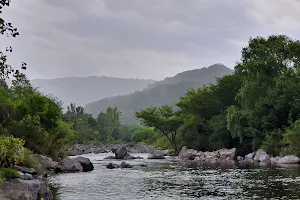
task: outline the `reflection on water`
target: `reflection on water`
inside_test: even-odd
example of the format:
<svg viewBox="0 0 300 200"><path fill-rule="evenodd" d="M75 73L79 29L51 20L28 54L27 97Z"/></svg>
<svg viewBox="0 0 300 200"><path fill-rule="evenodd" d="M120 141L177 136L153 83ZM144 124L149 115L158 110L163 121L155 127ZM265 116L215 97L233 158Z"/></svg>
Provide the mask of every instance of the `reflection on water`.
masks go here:
<svg viewBox="0 0 300 200"><path fill-rule="evenodd" d="M102 154L100 155L90 154L85 156L90 158L94 164L95 170L91 172L84 173L62 174L52 177L50 181L55 188L55 194L58 200L70 200L127 199L188 199L281 199L300 199L300 170L298 167L294 168L270 167L265 166L253 168L234 168L211 166L198 166L191 164L183 163L173 158L169 158L166 160L133 160L127 162L133 165L137 165L142 163L147 165L147 167L138 167L131 169L116 169L112 170L106 169L106 165L111 161L101 159L110 154ZM140 156L146 157L146 154L136 154ZM114 161L114 163L119 163L122 161Z"/></svg>

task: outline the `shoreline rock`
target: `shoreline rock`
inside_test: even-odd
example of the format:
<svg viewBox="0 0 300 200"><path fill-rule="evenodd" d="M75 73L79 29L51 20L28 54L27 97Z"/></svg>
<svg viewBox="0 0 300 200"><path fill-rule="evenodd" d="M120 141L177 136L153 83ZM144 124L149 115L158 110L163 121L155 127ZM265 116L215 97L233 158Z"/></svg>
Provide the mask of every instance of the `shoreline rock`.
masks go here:
<svg viewBox="0 0 300 200"><path fill-rule="evenodd" d="M70 147L68 151L68 155L71 156L76 156L84 154L93 153L97 154L102 153L106 153L110 152L115 153L116 150L120 148L124 147L127 149L128 153L155 153L162 154L165 156L170 154L170 150L163 150L152 145L148 145L142 142L139 142L133 146L129 143L119 144L101 144L97 145L91 144L76 144Z"/></svg>
<svg viewBox="0 0 300 200"><path fill-rule="evenodd" d="M216 151L210 152L207 151L207 152L198 151L193 149L188 149L185 147L183 147L179 153L178 156L179 159L184 160L191 160L199 162L208 163L214 163L221 162L232 163L236 162L237 158L237 153L236 148L228 149L221 149Z"/></svg>
<svg viewBox="0 0 300 200"><path fill-rule="evenodd" d="M13 179L8 182L7 182L0 184L0 199L5 198L13 200L21 200L19 199L26 200L38 200L42 199L47 200L52 200L53 196L51 191L47 184L43 181L37 180L29 180Z"/></svg>
<svg viewBox="0 0 300 200"><path fill-rule="evenodd" d="M94 167L90 159L83 157L79 156L74 158L68 158L70 157L65 158L59 162L58 163L55 168L56 173L61 173L59 172L67 173L82 172L86 172L94 170Z"/></svg>

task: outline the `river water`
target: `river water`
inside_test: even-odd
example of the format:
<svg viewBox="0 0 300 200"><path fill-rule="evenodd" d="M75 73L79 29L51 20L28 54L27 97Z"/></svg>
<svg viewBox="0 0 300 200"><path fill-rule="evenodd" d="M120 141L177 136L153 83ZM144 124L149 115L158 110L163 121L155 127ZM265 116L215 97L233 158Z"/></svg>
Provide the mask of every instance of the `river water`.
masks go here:
<svg viewBox="0 0 300 200"><path fill-rule="evenodd" d="M182 199L187 200L194 199L213 200L253 199L300 199L300 167L294 167L287 168L283 167L275 167L261 166L249 168L234 167L200 166L190 163L184 163L175 157L169 157L165 160L150 160L146 159L138 160L131 160L126 162L133 165L146 164L146 167L139 166L129 169L107 169L106 167L109 161L120 165L121 161L115 161L103 160L103 158L113 154L88 154L82 156L90 158L94 165L95 169L91 172L81 173L61 174L51 177L49 181L54 188L54 192L57 200L133 200L144 199L173 200ZM132 154L135 156L141 156L147 159L147 154Z"/></svg>

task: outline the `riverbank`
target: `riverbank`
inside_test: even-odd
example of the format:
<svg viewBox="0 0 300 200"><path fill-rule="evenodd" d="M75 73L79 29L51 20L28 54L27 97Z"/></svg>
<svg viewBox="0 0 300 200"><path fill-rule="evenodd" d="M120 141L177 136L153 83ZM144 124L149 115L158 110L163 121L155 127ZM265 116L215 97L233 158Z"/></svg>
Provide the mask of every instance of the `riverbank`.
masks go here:
<svg viewBox="0 0 300 200"><path fill-rule="evenodd" d="M270 164L271 165L280 165L288 167L291 166L291 167L300 166L300 159L296 156L292 155L288 155L283 157L278 157L280 156L273 157L264 151L260 149L254 152L248 154L243 157L237 155L237 151L236 148L228 149L221 149L216 151L210 152L205 152L199 151L192 149L188 149L184 146L179 153L178 158L182 160L187 160L194 161L200 163L215 163L226 164L251 165L255 164L266 165Z"/></svg>
<svg viewBox="0 0 300 200"><path fill-rule="evenodd" d="M74 156L92 153L98 154L100 153L104 153L113 152L121 147L125 147L129 153L157 153L165 155L170 155L172 154L172 150L166 150L156 147L152 145L148 145L142 142L140 142L136 144L127 143L121 144L77 144L71 146L68 150L68 155L70 156Z"/></svg>

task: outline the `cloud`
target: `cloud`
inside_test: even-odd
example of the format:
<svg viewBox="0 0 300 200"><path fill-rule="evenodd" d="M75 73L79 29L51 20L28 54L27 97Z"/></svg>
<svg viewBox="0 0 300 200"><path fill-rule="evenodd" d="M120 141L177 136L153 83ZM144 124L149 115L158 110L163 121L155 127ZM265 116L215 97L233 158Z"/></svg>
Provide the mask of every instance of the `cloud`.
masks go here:
<svg viewBox="0 0 300 200"><path fill-rule="evenodd" d="M33 78L48 78L70 76L84 76L99 75L161 79L189 69L204 67L217 62L221 62L231 68L240 57L240 49L246 45L249 37L264 36L272 34L287 34L292 37L296 37L300 30L300 1L296 0L226 0L222 1L200 0L149 0L145 1L137 0L63 0L24 0L20 1L12 1L11 7L4 9L4 17L18 27L21 35L16 39L0 38L1 44L14 46L14 53L9 57L12 64L16 65L25 60L28 64L28 77Z"/></svg>

